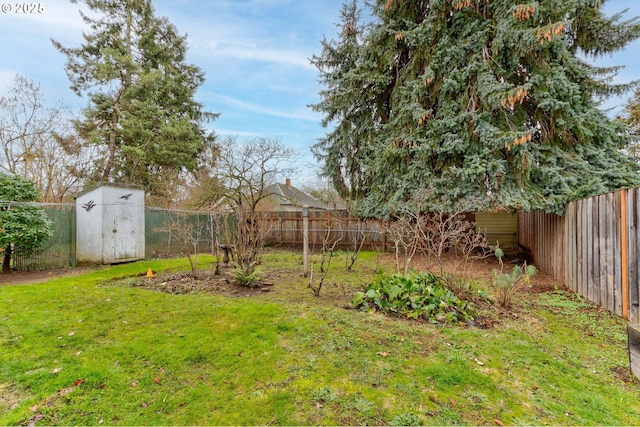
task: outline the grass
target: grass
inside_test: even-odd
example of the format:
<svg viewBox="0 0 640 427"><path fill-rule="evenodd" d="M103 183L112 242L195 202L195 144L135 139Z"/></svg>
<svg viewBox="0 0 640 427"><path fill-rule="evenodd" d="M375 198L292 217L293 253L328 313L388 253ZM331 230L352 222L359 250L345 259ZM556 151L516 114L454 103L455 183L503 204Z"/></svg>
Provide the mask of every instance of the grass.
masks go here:
<svg viewBox="0 0 640 427"><path fill-rule="evenodd" d="M437 326L343 308L353 292L379 270L394 270L373 253L363 254L349 273L341 262L334 263L321 297L313 297L301 273L301 256L280 252L266 255L263 267L275 284L273 292L230 295L193 294L175 295L124 286L122 278L144 274L150 266L156 272L189 269L187 259L144 262L115 266L80 276L55 279L43 284L0 287L0 424L5 425L259 425L357 425L368 424L405 425L483 425L501 423L515 425L635 425L640 419L640 385L629 376L624 321L564 291L522 295L511 312L492 311L497 324L489 330L456 325ZM210 266L211 257L200 256L201 267Z"/></svg>

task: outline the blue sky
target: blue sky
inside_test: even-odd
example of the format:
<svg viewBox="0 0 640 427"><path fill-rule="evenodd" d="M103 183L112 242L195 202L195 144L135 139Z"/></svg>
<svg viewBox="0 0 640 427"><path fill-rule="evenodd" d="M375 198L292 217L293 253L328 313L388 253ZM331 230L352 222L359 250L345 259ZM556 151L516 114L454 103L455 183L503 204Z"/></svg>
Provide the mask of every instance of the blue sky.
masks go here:
<svg viewBox="0 0 640 427"><path fill-rule="evenodd" d="M335 38L342 0L155 0L156 13L169 19L181 33L187 33L189 46L188 61L202 68L208 80L198 92L197 97L209 111L221 113L221 117L209 125L219 136L236 135L240 137L281 137L284 143L300 152L303 156L298 165L301 173L293 179L313 183L317 167L309 149L326 131L319 124L322 117L306 106L319 101L318 71L308 62L312 55L321 53L321 37ZM60 100L76 109L83 107L85 102L73 94L64 71L64 57L53 48L49 38L54 38L66 46L75 47L82 42L82 32L85 28L78 13L80 5L64 0L42 1L46 11L41 14L15 14L16 2L0 2L11 5L15 12L0 14L0 39L3 45L0 60L0 94L4 94L16 73L22 74L41 84L45 96L51 102ZM640 42L635 42L622 53L597 59L599 65L626 65L615 81L626 82L640 78ZM627 17L640 16L640 0L607 0L604 10L608 15L628 8ZM627 98L617 98L607 102L604 107L619 110Z"/></svg>

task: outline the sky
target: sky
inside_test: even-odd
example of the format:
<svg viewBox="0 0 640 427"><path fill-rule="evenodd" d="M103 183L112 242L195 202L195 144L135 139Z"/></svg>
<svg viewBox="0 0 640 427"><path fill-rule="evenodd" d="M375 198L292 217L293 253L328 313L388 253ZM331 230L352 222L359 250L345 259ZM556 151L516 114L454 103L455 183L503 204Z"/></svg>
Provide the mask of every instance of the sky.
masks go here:
<svg viewBox="0 0 640 427"><path fill-rule="evenodd" d="M242 139L254 137L280 138L284 144L299 152L302 158L296 162L299 172L293 182L316 183L319 169L309 148L327 132L320 124L323 115L314 112L307 106L319 102L318 72L310 62L310 58L321 53L321 40L336 38L342 0L154 0L156 15L166 17L183 34L187 34L188 48L187 61L202 68L207 80L195 95L208 111L220 113L220 117L208 125L219 136L236 136ZM40 84L45 97L51 103L60 101L78 111L86 105L86 100L78 97L69 89L69 81L64 71L65 57L52 46L51 37L68 47L77 47L83 42L82 31L88 31L77 12L82 6L66 0L50 0L38 3L42 13L17 13L19 2L0 0L0 39L2 43L0 59L0 96L5 95L16 74L21 74ZM625 65L614 82L628 82L640 78L640 41L636 41L621 53L596 59L598 65ZM607 15L629 9L624 17L640 16L640 0L607 0L603 9ZM613 115L623 107L630 94L624 97L611 99L602 106Z"/></svg>

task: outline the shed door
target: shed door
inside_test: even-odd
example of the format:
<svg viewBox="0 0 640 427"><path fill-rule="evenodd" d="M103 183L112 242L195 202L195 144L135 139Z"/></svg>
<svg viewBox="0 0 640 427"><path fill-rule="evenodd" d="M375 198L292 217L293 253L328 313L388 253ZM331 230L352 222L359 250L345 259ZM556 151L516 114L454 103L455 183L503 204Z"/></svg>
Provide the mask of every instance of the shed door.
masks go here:
<svg viewBox="0 0 640 427"><path fill-rule="evenodd" d="M123 204L109 206L113 211L111 217L113 218L111 234L112 235L110 250L105 252L113 254L113 261L135 259L138 252L138 243L136 214L134 206Z"/></svg>

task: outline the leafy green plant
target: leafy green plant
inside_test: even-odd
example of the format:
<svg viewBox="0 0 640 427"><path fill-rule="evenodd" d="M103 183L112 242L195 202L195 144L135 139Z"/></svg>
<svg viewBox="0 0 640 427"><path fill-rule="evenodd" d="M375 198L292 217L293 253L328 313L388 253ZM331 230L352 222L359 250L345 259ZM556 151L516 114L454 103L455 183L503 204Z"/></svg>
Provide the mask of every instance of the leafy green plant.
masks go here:
<svg viewBox="0 0 640 427"><path fill-rule="evenodd" d="M412 413L402 414L396 415L393 419L390 424L392 426L421 426L422 422L419 417Z"/></svg>
<svg viewBox="0 0 640 427"><path fill-rule="evenodd" d="M497 299L499 304L503 307L510 307L514 295L526 286L529 286L531 278L537 274L537 269L532 265L527 265L526 262L521 266L516 264L510 273L503 273L504 265L503 261L504 253L502 249L498 247L495 250L495 255L498 259L500 264L500 270L494 270L493 284L497 293Z"/></svg>
<svg viewBox="0 0 640 427"><path fill-rule="evenodd" d="M242 286L250 287L254 287L256 281L260 279L261 275L261 271L257 267L257 263L251 263L245 269L238 265L236 267L232 272L234 282Z"/></svg>
<svg viewBox="0 0 640 427"><path fill-rule="evenodd" d="M32 253L46 241L52 234L52 222L42 209L28 204L28 203L37 199L38 193L34 183L24 178L0 173L0 250L3 250L2 273L11 273L11 256L15 249L26 255Z"/></svg>
<svg viewBox="0 0 640 427"><path fill-rule="evenodd" d="M395 314L416 319L421 318L433 321L473 321L475 314L471 303L457 297L448 287L443 279L431 273L413 273L403 275L380 275L372 282L365 286L364 290L354 294L351 303L353 307L358 308L364 311L377 310L387 314Z"/></svg>
<svg viewBox="0 0 640 427"><path fill-rule="evenodd" d="M312 392L312 397L314 401L325 403L331 402L336 400L338 396L335 391L330 387L322 387Z"/></svg>

